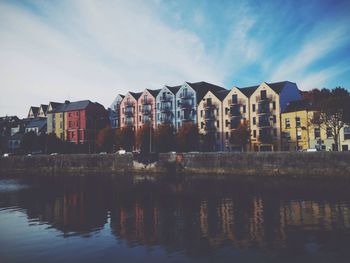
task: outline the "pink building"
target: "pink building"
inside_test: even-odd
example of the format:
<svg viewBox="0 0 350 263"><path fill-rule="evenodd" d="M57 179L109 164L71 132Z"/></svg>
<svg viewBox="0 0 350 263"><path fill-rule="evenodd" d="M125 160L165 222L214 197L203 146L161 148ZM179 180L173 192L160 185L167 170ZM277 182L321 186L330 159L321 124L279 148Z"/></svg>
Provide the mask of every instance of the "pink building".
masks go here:
<svg viewBox="0 0 350 263"><path fill-rule="evenodd" d="M138 99L138 113L137 122L138 124L137 129L142 129L140 128L144 125L149 124L154 128L156 127L156 97L160 91L160 89L156 90L145 89L142 93Z"/></svg>
<svg viewBox="0 0 350 263"><path fill-rule="evenodd" d="M121 102L120 107L121 107L120 112L121 128L125 127L129 127L133 128L134 131L136 131L139 125L138 124L138 100L140 97L142 93L140 92L141 93L128 92L125 96Z"/></svg>

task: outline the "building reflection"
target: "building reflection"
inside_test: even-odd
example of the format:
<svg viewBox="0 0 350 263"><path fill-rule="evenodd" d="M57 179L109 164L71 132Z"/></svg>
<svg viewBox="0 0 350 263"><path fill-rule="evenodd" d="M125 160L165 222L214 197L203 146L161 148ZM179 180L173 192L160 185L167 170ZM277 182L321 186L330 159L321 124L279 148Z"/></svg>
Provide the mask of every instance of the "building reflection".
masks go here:
<svg viewBox="0 0 350 263"><path fill-rule="evenodd" d="M191 181L169 182L142 182L136 183L131 179L74 179L70 178L53 183L40 182L39 186L17 193L15 199L13 195L3 199L6 205L16 205L26 210L29 219L50 225L60 231L66 236L73 235L88 236L108 226L117 239L126 241L131 246L161 246L170 251L185 250L188 254L204 256L223 246L229 246L241 250L257 248L266 250L287 247L301 249L310 236L318 238L335 231L350 230L350 219L349 202L334 200L325 201L317 196L305 198L293 199L293 195L286 196L265 192L256 192L240 185L232 185L225 183L217 185L204 181L198 184Z"/></svg>

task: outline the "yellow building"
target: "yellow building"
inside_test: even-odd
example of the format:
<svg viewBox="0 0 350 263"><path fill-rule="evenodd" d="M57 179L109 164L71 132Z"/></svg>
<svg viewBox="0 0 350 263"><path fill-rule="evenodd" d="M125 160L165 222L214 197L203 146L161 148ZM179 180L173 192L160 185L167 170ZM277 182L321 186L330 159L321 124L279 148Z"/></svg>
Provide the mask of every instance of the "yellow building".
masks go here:
<svg viewBox="0 0 350 263"><path fill-rule="evenodd" d="M309 102L305 101L291 101L287 106L283 113L281 115L282 146L282 150L287 151L298 151L305 150L310 148L310 138L312 138L314 134L314 129L315 127L311 124L311 120L315 112L312 106Z"/></svg>
<svg viewBox="0 0 350 263"><path fill-rule="evenodd" d="M243 88L233 87L226 97L223 100L223 133L224 137L225 151L242 151L242 146L236 144L231 140L232 134L239 126L241 124L247 121L249 130L249 122L250 118L249 103L250 95L255 91L258 86L256 86ZM246 146L243 146L246 150L250 150L247 144Z"/></svg>
<svg viewBox="0 0 350 263"><path fill-rule="evenodd" d="M64 103L50 102L47 109L47 133L50 134L54 133L56 136L62 140L66 140L66 136L64 130L64 123L65 125L64 118L64 108L66 104L67 103Z"/></svg>
<svg viewBox="0 0 350 263"><path fill-rule="evenodd" d="M197 107L198 112L197 117L199 133L204 137L204 150L215 151L224 151L223 122L223 110L222 101L230 91L226 90L214 92L209 91L205 94L203 98L199 103Z"/></svg>
<svg viewBox="0 0 350 263"><path fill-rule="evenodd" d="M263 82L253 93L250 98L250 125L252 134L251 139L251 149L254 151L277 151L281 150L282 141L281 134L281 114L285 109L290 101L300 100L301 98L300 92L296 84L288 81L282 81L284 82L268 83Z"/></svg>

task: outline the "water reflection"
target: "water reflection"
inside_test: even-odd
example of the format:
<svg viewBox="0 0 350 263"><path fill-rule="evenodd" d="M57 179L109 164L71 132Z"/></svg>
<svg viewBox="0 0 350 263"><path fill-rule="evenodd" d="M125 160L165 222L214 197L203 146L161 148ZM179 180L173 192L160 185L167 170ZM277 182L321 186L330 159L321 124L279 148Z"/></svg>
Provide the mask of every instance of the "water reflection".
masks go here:
<svg viewBox="0 0 350 263"><path fill-rule="evenodd" d="M228 248L232 251L256 251L278 257L293 254L304 254L331 253L349 259L348 245L350 240L350 221L348 185L344 184L337 186L322 185L318 187L305 184L288 186L263 185L259 183L187 178L168 180L141 181L135 182L132 177L72 177L58 178L35 178L21 182L32 187L0 192L0 207L4 209L15 206L26 213L29 220L48 225L60 231L64 237L76 235L88 238L108 226L116 239L126 241L129 247L140 246L160 246L171 252L180 251L187 255L197 257L206 257Z"/></svg>

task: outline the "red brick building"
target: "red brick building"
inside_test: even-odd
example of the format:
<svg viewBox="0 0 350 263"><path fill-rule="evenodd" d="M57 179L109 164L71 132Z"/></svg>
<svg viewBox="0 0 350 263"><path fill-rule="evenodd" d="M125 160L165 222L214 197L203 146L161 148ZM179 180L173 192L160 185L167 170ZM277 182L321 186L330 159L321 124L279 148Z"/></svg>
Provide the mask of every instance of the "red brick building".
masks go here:
<svg viewBox="0 0 350 263"><path fill-rule="evenodd" d="M88 100L72 102L66 102L64 108L64 117L66 141L71 142L75 144L80 144L89 145L93 150L95 146L96 136L99 130L107 126L108 124L108 113L106 109L100 104L96 102L94 103Z"/></svg>

